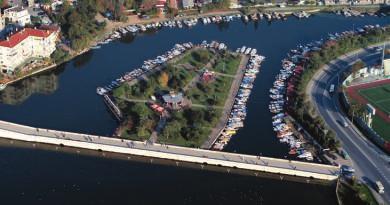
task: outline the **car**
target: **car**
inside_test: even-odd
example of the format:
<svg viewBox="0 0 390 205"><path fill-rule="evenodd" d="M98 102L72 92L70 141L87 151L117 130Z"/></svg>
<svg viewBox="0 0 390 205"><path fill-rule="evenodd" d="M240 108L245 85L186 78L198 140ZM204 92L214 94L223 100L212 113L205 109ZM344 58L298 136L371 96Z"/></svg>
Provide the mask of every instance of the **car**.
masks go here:
<svg viewBox="0 0 390 205"><path fill-rule="evenodd" d="M349 179L353 179L355 177L354 174L355 173L348 172L347 173L343 173L344 178Z"/></svg>
<svg viewBox="0 0 390 205"><path fill-rule="evenodd" d="M353 168L347 165L342 165L341 168L342 173L345 174L350 173L354 173L355 171Z"/></svg>
<svg viewBox="0 0 390 205"><path fill-rule="evenodd" d="M344 127L348 127L349 126L346 120L342 119L339 120L340 125Z"/></svg>
<svg viewBox="0 0 390 205"><path fill-rule="evenodd" d="M383 184L379 181L376 181L375 183L375 187L376 191L380 194L383 194L384 192L384 188Z"/></svg>
<svg viewBox="0 0 390 205"><path fill-rule="evenodd" d="M347 152L343 150L340 150L340 154L343 158L347 160L348 158L349 160L349 156Z"/></svg>
<svg viewBox="0 0 390 205"><path fill-rule="evenodd" d="M378 46L378 47L375 48L376 51L379 52L383 50L383 48Z"/></svg>

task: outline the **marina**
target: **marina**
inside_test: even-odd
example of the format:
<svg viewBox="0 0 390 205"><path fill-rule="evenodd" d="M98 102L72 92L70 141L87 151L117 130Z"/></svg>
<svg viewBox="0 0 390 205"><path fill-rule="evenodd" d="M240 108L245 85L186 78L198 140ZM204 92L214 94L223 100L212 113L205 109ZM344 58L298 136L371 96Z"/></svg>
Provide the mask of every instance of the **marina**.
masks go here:
<svg viewBox="0 0 390 205"><path fill-rule="evenodd" d="M260 69L261 64L265 58L265 57L257 54L257 50L244 46L237 49L236 52L245 54L250 56L248 63L244 72L243 78L241 80L240 86L236 95L226 124L220 133L218 137L211 148L217 150L222 150L229 142L233 135L235 135L238 129L244 127L244 121L246 117L247 113L246 104L248 100L251 93L251 89L253 88L253 84Z"/></svg>
<svg viewBox="0 0 390 205"><path fill-rule="evenodd" d="M287 123L286 119L290 110L291 111L290 105L293 104L297 94L296 91L296 87L304 70L305 63L310 56L310 52L315 51L319 51L324 46L329 45L341 38L352 35L368 32L379 27L379 25L365 25L365 26L351 30L339 33L329 34L326 39L310 42L305 45L300 45L295 49L290 50L288 57L282 60L282 68L274 81L273 86L269 91L271 100L269 106L269 111L275 115L272 118L273 129L276 133L278 140L282 143L288 144L290 151L288 152L290 156L296 156L297 158L304 159L309 161L313 161L313 153L309 152L305 147L305 141L302 141L293 131L294 127L291 123Z"/></svg>
<svg viewBox="0 0 390 205"><path fill-rule="evenodd" d="M136 35L139 33L166 28L190 28L198 24L198 23L202 23L203 25L212 24L228 23L235 20L240 19L245 23L247 23L250 21L256 22L263 19L269 22L273 21L282 20L287 20L287 14L283 13L275 12L266 13L257 12L247 15L240 14L219 16L215 16L194 18L184 19L170 20L164 21L145 24L131 25L124 27L119 28L110 34L103 40L96 45L91 48L93 49L97 49L101 48L101 45L107 44L124 36L128 34ZM305 18L309 18L311 14L304 11L301 11L290 14L298 19Z"/></svg>
<svg viewBox="0 0 390 205"><path fill-rule="evenodd" d="M247 114L243 122L245 126L237 131L235 135L223 149L227 151L258 154L282 157L286 156L290 149L287 145L279 142L275 135L272 124L272 115L269 111L269 88L273 85L275 77L279 72L281 60L285 58L284 54L297 45L297 42L307 43L328 37L329 33L341 32L350 29L351 22L355 22L355 28L362 27L367 24L385 23L388 17L384 18L373 17L357 18L345 18L341 16L326 14L317 14L309 19L301 20L290 18L286 21L280 21L270 24L260 20L258 30L255 23L244 24L239 21L229 21L229 28L219 27L223 25L197 25L190 29L162 29L154 34L143 34L134 38L124 39L102 46L102 49L93 50L62 66L66 69L59 69L53 73L58 77L57 83L50 95L38 95L34 94L42 85L35 81L7 86L4 93L1 97L12 103L20 95L13 90L16 85L19 89L24 88L22 93L31 93L31 97L15 106L4 104L0 105L2 110L1 119L18 123L71 131L112 136L117 126L117 121L106 107L102 97L96 94L97 87L104 87L111 84L114 80L135 68L139 68L148 59L153 59L167 51L179 42L192 42L200 45L203 40L210 42L217 39L236 49L244 45L254 48L268 59L262 63L261 75L259 74L254 82L250 98L246 104ZM340 22L333 27L314 30L309 29L317 25L336 21ZM77 96L82 103L63 104L64 98ZM54 106L49 106L48 104L60 106L65 114L59 114ZM286 34L290 38L281 38L277 41L271 40L282 34ZM143 53L137 52L141 46L149 52ZM241 30L246 32L245 39L241 34ZM291 31L290 26L298 28ZM21 119L15 116L26 116ZM118 55L111 55L114 51ZM304 31L305 35L300 35Z"/></svg>
<svg viewBox="0 0 390 205"><path fill-rule="evenodd" d="M101 96L96 95L96 87L104 85L110 85L113 80L129 71L129 68L137 68L147 59L152 59L170 49L178 42L189 42L200 43L204 40L224 42L234 48L244 45L254 48L268 59L261 64L261 72L253 83L250 98L246 104L247 114L243 122L245 126L239 130L224 149L225 151L283 158L290 149L288 145L282 143L276 138L271 119L275 114L269 113L269 88L272 87L286 53L298 44L304 45L322 38L327 38L329 34L351 29L352 23L358 28L368 24L388 24L388 17L367 16L363 18L346 18L342 16L327 14L317 14L307 19L289 18L285 21L275 21L270 24L263 20L244 24L239 21L231 21L228 25L222 24L195 25L188 29L175 27L160 29L154 33L139 33L135 38L131 35L105 45L101 45L101 49L95 49L64 65L59 70L49 72L58 78L58 84L52 93L37 94L38 88L45 87L36 80L28 83L22 82L7 86L5 90L10 95L1 95L2 99L14 99L24 95L13 92L15 88L22 89L31 96L16 106L8 104L0 104L2 120L40 127L62 130L110 136L117 126L117 122L106 108ZM94 195L101 195L103 200L115 203L139 203L143 202L158 203L163 199L179 203L184 201L188 204L206 204L211 200L217 200L226 204L258 204L260 200L265 204L291 204L291 198L299 198L299 204L312 204L314 200L320 204L335 204L334 188L253 177L245 177L228 174L190 170L171 166L160 166L147 162L137 163L127 159L117 161L107 157L86 157L74 151L70 155L53 151L44 151L34 148L32 144L28 144L29 149L13 148L9 140L0 148L3 161L6 165L0 171L4 177L3 184L9 188L4 190L5 201L27 203L40 198L43 204L63 203L68 204L73 202L100 203ZM26 177L36 186L15 187L15 183L25 183ZM154 192L154 197L150 197L150 187L167 191ZM131 198L123 197L130 192L138 192L138 195ZM114 191L107 191L107 186L120 187ZM67 99L77 98L78 103L68 103ZM275 193L283 193L284 197L275 197ZM148 52L138 52L141 47ZM242 197L237 201L237 193ZM121 168L113 170L113 166Z"/></svg>

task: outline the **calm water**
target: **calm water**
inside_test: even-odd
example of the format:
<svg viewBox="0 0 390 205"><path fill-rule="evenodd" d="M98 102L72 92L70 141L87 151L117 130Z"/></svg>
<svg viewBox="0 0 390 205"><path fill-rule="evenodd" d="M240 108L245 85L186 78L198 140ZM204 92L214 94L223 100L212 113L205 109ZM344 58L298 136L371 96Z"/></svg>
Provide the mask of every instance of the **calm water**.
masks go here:
<svg viewBox="0 0 390 205"><path fill-rule="evenodd" d="M0 188L1 204L54 204L58 205L81 204L175 204L181 205L186 204L219 204L223 205L234 204L256 205L263 204L275 205L280 204L312 204L315 200L317 205L330 205L336 202L334 190L331 186L324 186L275 180L250 176L246 176L186 168L176 168L175 166L153 165L146 163L109 159L41 150L9 147L0 149L0 168L1 184Z"/></svg>
<svg viewBox="0 0 390 205"><path fill-rule="evenodd" d="M244 127L232 140L226 150L252 154L259 154L276 157L283 157L288 151L286 146L279 143L273 133L268 108L268 90L272 85L274 77L280 68L280 62L289 50L301 44L326 37L328 33L339 32L368 24L388 24L390 18L367 17L363 18L345 18L340 16L325 14L319 14L312 18L300 20L294 18L269 24L265 22L244 24L240 21L217 25L199 25L190 29L162 29L155 33L140 35L136 37L129 36L119 41L111 43L77 58L55 70L27 79L9 87L1 93L0 119L33 126L110 136L116 127L116 122L106 108L101 97L95 94L96 86L105 85L125 72L141 65L144 60L157 56L169 49L176 43L190 41L196 43L206 40L217 40L226 43L232 50L243 45L256 48L263 55L267 57L257 78L248 105L248 114ZM2 190L0 196L4 195L10 200L51 202L56 204L60 201L66 204L76 202L93 204L111 201L120 202L151 203L169 201L175 204L191 203L198 204L206 202L219 203L261 204L261 198L265 204L284 204L294 201L301 204L309 204L314 197L318 203L330 204L334 203L334 198L325 199L333 193L329 188L270 180L177 168L86 157L42 151L2 147L0 151L0 176L2 176Z"/></svg>
<svg viewBox="0 0 390 205"><path fill-rule="evenodd" d="M171 48L175 43L192 41L197 44L203 40L216 40L224 42L231 48L235 49L243 45L254 47L267 58L257 79L248 104L248 114L245 125L232 140L226 150L252 154L261 154L269 156L283 157L287 151L287 147L279 143L274 136L270 119L271 115L268 111L268 90L272 85L274 77L280 68L280 61L290 49L302 44L325 37L332 32L339 32L368 24L385 24L390 22L388 18L369 17L363 18L345 18L341 16L326 14L319 14L312 18L301 20L290 18L286 21L278 21L271 24L264 21L257 24L251 23L245 25L239 20L227 24L213 25L199 25L190 29L162 29L155 33L139 35L135 38L131 36L116 42L103 46L102 49L92 51L64 65L60 69L28 79L6 89L1 96L2 100L5 104L0 104L0 119L23 124L55 129L103 135L111 135L116 127L116 122L106 108L101 97L95 94L96 87L107 84L125 72L140 66L144 60L157 56Z"/></svg>

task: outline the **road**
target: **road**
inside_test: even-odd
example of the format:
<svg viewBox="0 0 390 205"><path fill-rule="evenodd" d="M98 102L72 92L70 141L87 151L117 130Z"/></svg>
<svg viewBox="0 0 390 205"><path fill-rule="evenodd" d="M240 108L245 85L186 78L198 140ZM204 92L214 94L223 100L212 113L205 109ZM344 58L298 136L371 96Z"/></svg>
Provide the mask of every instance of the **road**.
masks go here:
<svg viewBox="0 0 390 205"><path fill-rule="evenodd" d="M328 91L331 84L335 84L335 87L340 86L343 73L350 68L353 63L359 58L364 61L367 65L371 65L378 61L381 57L382 52L378 52L371 48L366 48L342 57L333 61L315 76L309 85L307 92L311 94L311 99L314 103L319 113L324 119L329 127L335 131L337 138L341 141L343 149L349 154L356 172L356 176L371 186L375 181L380 180L383 184L386 191L382 196L386 203L390 205L390 157L371 142L365 138L340 109L340 105L338 99L338 95L330 95ZM339 122L340 119L345 119L349 125L348 127L341 126Z"/></svg>

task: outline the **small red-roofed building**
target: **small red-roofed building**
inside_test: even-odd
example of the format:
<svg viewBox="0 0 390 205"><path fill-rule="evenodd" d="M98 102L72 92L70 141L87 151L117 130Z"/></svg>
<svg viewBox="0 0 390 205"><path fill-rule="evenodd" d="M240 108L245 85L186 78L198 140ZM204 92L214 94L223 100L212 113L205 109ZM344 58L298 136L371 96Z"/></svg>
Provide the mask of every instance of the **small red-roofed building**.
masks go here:
<svg viewBox="0 0 390 205"><path fill-rule="evenodd" d="M36 58L44 58L49 57L55 51L56 47L56 43L59 33L59 28L55 28L51 27L53 28L45 29L25 28L7 37L6 39L0 40L0 69L2 73L13 73L16 68L24 63L28 60Z"/></svg>

